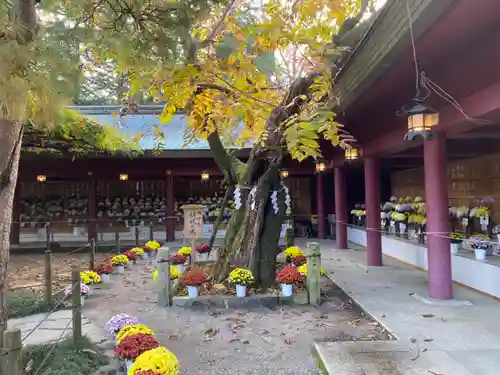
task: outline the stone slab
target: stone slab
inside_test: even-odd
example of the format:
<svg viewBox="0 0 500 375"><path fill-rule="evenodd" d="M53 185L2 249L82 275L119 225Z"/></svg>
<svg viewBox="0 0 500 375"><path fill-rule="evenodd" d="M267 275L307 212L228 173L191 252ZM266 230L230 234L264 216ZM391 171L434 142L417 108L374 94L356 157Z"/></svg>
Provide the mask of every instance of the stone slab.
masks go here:
<svg viewBox="0 0 500 375"><path fill-rule="evenodd" d="M425 296L423 296L417 293L413 293L411 296L421 302L426 304L431 305L446 307L473 306L472 302L465 300L452 299L450 300L439 300L435 299Z"/></svg>
<svg viewBox="0 0 500 375"><path fill-rule="evenodd" d="M224 309L225 308L255 308L262 307L275 308L282 305L307 304L307 297L306 293L297 293L290 297L274 296L253 296L239 297L222 295L224 296L200 296L196 298L192 298L185 296L179 296L173 297L173 305L180 307L200 309L211 308L211 307Z"/></svg>
<svg viewBox="0 0 500 375"><path fill-rule="evenodd" d="M356 263L357 266L365 270L365 271L376 270L393 270L393 267L387 266L368 266L362 263Z"/></svg>
<svg viewBox="0 0 500 375"><path fill-rule="evenodd" d="M72 327L72 310L60 310L53 313L47 318L47 314L37 314L26 317L10 319L8 321L8 329L20 329L24 345L33 345L50 343L59 340L60 336L65 337L71 335ZM104 331L89 320L83 316L82 319L82 331L83 335L87 336L90 340L99 344L103 344L109 340Z"/></svg>
<svg viewBox="0 0 500 375"><path fill-rule="evenodd" d="M354 342L318 343L314 344L313 353L322 368L330 375L425 375L431 374L454 375L474 375L469 369L458 362L446 352L429 350L417 352L417 349L393 341L391 342Z"/></svg>

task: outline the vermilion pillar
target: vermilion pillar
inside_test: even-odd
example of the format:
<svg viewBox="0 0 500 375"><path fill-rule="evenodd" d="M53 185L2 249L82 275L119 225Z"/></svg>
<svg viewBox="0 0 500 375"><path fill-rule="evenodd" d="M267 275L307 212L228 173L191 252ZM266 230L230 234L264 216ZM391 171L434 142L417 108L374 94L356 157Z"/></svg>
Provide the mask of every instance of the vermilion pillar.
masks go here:
<svg viewBox="0 0 500 375"><path fill-rule="evenodd" d="M88 172L89 179L88 202L88 239L97 239L97 235L98 231L97 224L96 208L97 204L96 199L97 201L97 181L95 177L92 172Z"/></svg>
<svg viewBox="0 0 500 375"><path fill-rule="evenodd" d="M430 297L444 300L453 298L452 285L451 257L449 241L450 226L449 219L448 203L445 137L439 133L432 140L424 142L424 163L427 230L428 279Z"/></svg>
<svg viewBox="0 0 500 375"><path fill-rule="evenodd" d="M316 187L317 189L316 197L317 211L317 218L318 238L322 239L325 238L325 229L326 222L324 206L324 194L323 177L322 173L317 173Z"/></svg>
<svg viewBox="0 0 500 375"><path fill-rule="evenodd" d="M334 183L335 205L336 227L336 243L338 249L348 249L347 232L347 226L348 218L346 189L346 185L345 174L343 168L334 168Z"/></svg>
<svg viewBox="0 0 500 375"><path fill-rule="evenodd" d="M166 204L166 239L169 243L175 240L175 225L176 223L174 215L174 204L175 200L174 195L173 176L172 171L168 170L166 172L165 186Z"/></svg>
<svg viewBox="0 0 500 375"><path fill-rule="evenodd" d="M381 229L380 211L381 213L380 200L380 168L379 161L375 158L365 158L364 166L365 186L366 229L367 243L367 266L382 266L382 254Z"/></svg>

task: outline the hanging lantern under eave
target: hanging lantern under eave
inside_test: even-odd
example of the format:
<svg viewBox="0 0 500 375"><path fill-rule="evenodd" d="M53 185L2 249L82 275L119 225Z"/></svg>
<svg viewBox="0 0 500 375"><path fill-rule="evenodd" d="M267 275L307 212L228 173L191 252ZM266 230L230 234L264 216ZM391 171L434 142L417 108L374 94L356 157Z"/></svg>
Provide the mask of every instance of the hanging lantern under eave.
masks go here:
<svg viewBox="0 0 500 375"><path fill-rule="evenodd" d="M315 167L316 173L320 173L325 171L326 169L326 164L322 161L317 161L315 165Z"/></svg>
<svg viewBox="0 0 500 375"><path fill-rule="evenodd" d="M411 108L411 109L407 111L408 119L408 131L405 136L405 140L414 140L418 135L422 136L425 140L429 140L435 133L431 130L434 126L438 125L439 121L439 113L431 108L421 103L418 103Z"/></svg>
<svg viewBox="0 0 500 375"><path fill-rule="evenodd" d="M120 174L119 176L119 180L122 181L127 181L128 179L128 174Z"/></svg>
<svg viewBox="0 0 500 375"><path fill-rule="evenodd" d="M282 178L286 178L290 175L289 174L288 170L284 169L283 169L281 170L280 171L280 175Z"/></svg>
<svg viewBox="0 0 500 375"><path fill-rule="evenodd" d="M46 175L37 175L36 180L37 178L37 181L41 183L45 183L47 178Z"/></svg>
<svg viewBox="0 0 500 375"><path fill-rule="evenodd" d="M360 156L360 149L353 147L345 150L345 157L346 161L352 161L358 159Z"/></svg>
<svg viewBox="0 0 500 375"><path fill-rule="evenodd" d="M203 171L200 176L201 176L201 181L208 181L210 177L209 173L205 171Z"/></svg>

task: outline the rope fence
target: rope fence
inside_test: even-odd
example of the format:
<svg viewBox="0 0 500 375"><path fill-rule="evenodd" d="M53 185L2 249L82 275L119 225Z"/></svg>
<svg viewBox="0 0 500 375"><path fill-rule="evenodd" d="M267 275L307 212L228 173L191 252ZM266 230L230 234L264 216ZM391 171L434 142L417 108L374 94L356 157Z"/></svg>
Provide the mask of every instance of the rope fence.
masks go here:
<svg viewBox="0 0 500 375"><path fill-rule="evenodd" d="M51 346L38 368L29 370L33 375L41 374L45 365L59 343L64 340L70 325L72 325L71 335L75 349L78 351L82 336L82 317L81 310L82 306L81 295L81 290L80 269L76 267L72 267L72 279L70 292L66 295L58 300L40 322L39 322L29 331L22 337L22 333L20 329L6 330L3 334L3 347L0 353L2 358L4 373L11 375L22 375L26 373L23 367L22 356L22 348L28 338L36 332L59 308L67 298L70 293L71 296L72 314L70 319L55 342L51 344Z"/></svg>

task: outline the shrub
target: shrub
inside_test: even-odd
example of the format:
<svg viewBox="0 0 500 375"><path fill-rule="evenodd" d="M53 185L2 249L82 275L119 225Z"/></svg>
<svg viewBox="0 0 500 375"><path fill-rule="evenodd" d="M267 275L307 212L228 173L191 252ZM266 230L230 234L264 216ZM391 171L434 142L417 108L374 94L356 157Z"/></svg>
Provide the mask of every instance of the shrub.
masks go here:
<svg viewBox="0 0 500 375"><path fill-rule="evenodd" d="M185 285L190 286L199 286L203 284L207 281L206 275L203 269L196 267L194 267L189 269L183 274L181 278L181 282Z"/></svg>

